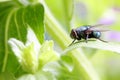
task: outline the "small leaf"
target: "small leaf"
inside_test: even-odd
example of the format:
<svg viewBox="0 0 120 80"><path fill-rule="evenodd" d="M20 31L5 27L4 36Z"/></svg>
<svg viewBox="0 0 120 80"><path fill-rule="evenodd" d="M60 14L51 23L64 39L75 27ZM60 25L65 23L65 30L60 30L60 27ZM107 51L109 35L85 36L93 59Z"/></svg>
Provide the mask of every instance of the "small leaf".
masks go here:
<svg viewBox="0 0 120 80"><path fill-rule="evenodd" d="M88 41L88 43L82 42L76 43L72 45L65 49L63 53L66 53L74 49L81 47L88 47L92 48L105 50L112 51L118 53L120 53L120 44L118 43L109 42L107 43L99 41Z"/></svg>
<svg viewBox="0 0 120 80"><path fill-rule="evenodd" d="M64 64L66 63L62 63L62 62L61 60L59 64L59 60L58 62L52 62L47 64L43 67L43 71L48 72L50 72L56 79L57 80L80 80L81 77L79 77L80 75L79 76L75 74L79 74L77 73L72 71L74 70L70 71Z"/></svg>
<svg viewBox="0 0 120 80"><path fill-rule="evenodd" d="M13 38L11 38L8 42L12 48L13 51L18 60L22 67L24 71L32 73L35 73L38 69L38 54L40 49L40 45L33 31L28 27L28 31L26 44L25 45L20 41Z"/></svg>
<svg viewBox="0 0 120 80"><path fill-rule="evenodd" d="M40 67L48 63L48 62L57 61L59 59L59 55L58 57L57 52L56 53L53 49L53 41L45 41L45 42L41 47L40 51L39 60Z"/></svg>

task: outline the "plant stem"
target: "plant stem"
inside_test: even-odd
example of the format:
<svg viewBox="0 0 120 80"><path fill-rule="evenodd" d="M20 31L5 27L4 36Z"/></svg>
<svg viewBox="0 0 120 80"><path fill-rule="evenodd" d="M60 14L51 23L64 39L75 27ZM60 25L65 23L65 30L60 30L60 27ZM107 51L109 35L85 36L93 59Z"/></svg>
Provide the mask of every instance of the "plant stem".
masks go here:
<svg viewBox="0 0 120 80"><path fill-rule="evenodd" d="M62 49L65 49L71 42L71 40L67 33L63 28L62 30L62 27L53 16L49 10L47 6L44 1L45 0L42 0L42 3L45 9L45 23L47 32L52 36L50 37L54 37L53 38L59 45ZM71 55L75 63L75 67L76 65L78 69L78 72L82 73L84 80L100 80L100 79L98 75L94 69L94 68L91 63L84 54L83 55L82 49L76 49L70 52L70 57Z"/></svg>

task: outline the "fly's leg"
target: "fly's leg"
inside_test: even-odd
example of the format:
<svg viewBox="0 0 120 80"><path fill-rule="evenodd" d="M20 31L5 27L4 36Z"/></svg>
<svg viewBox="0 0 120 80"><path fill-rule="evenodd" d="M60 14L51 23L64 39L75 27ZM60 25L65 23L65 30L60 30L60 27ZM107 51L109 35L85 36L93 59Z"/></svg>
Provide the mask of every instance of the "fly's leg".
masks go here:
<svg viewBox="0 0 120 80"><path fill-rule="evenodd" d="M70 45L68 46L70 46L74 43L76 39L74 39Z"/></svg>
<svg viewBox="0 0 120 80"><path fill-rule="evenodd" d="M109 41L105 41L99 38L96 38L99 40L103 42L107 42L106 43Z"/></svg>
<svg viewBox="0 0 120 80"><path fill-rule="evenodd" d="M85 41L87 44L89 35L88 33L85 39Z"/></svg>

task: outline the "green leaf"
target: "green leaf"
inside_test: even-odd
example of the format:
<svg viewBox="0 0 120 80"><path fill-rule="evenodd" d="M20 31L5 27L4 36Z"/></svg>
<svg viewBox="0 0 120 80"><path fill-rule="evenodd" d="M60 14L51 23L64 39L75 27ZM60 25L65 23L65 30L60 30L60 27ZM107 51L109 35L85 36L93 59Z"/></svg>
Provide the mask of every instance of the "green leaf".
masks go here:
<svg viewBox="0 0 120 80"><path fill-rule="evenodd" d="M20 64L24 71L31 73L35 73L38 69L38 58L39 52L41 45L40 46L39 42L36 37L33 31L28 26L28 29L27 40L25 44L22 42L16 39L12 38L7 42L10 44L10 45L12 49Z"/></svg>
<svg viewBox="0 0 120 80"><path fill-rule="evenodd" d="M0 73L0 80L16 80L16 79L13 74L12 74L8 72L2 72L4 73Z"/></svg>
<svg viewBox="0 0 120 80"><path fill-rule="evenodd" d="M7 43L8 39L12 37L16 38L24 42L26 41L27 28L27 24L28 25L32 28L34 32L37 36L38 39L40 43L43 43L44 39L44 26L43 28L44 11L43 6L39 3L26 5L26 6L20 4L20 3L13 1L7 1L3 2L0 2L0 57L1 63L3 60L3 63L0 64L0 67L1 71L5 71L6 69L8 58L8 56L10 60L11 57L9 57L9 53L11 53L11 52ZM13 68L12 65L11 68ZM13 64L12 62L11 64Z"/></svg>
<svg viewBox="0 0 120 80"><path fill-rule="evenodd" d="M65 61L61 60L57 62L52 62L45 65L43 68L44 71L47 72L51 73L53 77L54 76L56 79L57 80L80 80L81 79L80 75L77 75L79 74L74 71L73 72L73 68L71 71L68 67L72 66L67 64L69 63L66 62L65 64ZM64 56L67 58L69 57ZM70 59L69 59L67 60L72 60ZM74 64L71 65L74 66ZM66 65L67 65L67 66L66 67Z"/></svg>
<svg viewBox="0 0 120 80"><path fill-rule="evenodd" d="M23 10L24 20L25 22L23 23L26 23L32 28L36 35L40 43L43 43L44 39L44 28L43 24L44 14L43 6L42 5L38 3L38 4L27 6L25 10Z"/></svg>
<svg viewBox="0 0 120 80"><path fill-rule="evenodd" d="M116 52L116 53L120 53L120 43L116 43L110 42L107 43L99 41L88 41L88 43L82 42L83 41L75 43L64 50L63 54L73 50L74 49L82 47L88 47L98 49L106 50Z"/></svg>

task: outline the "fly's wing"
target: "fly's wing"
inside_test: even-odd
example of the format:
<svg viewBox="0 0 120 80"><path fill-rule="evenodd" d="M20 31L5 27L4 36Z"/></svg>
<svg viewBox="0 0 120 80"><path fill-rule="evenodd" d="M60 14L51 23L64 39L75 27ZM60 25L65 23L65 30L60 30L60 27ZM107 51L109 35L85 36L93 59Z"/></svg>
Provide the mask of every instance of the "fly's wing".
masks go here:
<svg viewBox="0 0 120 80"><path fill-rule="evenodd" d="M96 31L103 32L110 31L112 30L93 30Z"/></svg>
<svg viewBox="0 0 120 80"><path fill-rule="evenodd" d="M110 31L112 30L108 29L107 25L101 24L95 24L97 25L90 26L90 30L98 31L103 32Z"/></svg>
<svg viewBox="0 0 120 80"><path fill-rule="evenodd" d="M100 27L104 25L105 24L95 24L97 25L92 25L91 28L98 27Z"/></svg>

